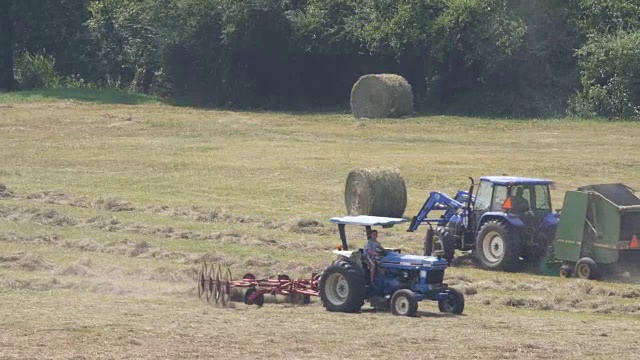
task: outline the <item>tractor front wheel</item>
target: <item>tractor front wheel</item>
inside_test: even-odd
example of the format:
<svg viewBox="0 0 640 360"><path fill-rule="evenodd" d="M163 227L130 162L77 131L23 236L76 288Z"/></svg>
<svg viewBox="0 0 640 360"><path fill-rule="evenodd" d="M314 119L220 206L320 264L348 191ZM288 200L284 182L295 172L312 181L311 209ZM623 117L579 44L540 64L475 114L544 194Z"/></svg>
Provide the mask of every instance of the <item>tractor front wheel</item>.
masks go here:
<svg viewBox="0 0 640 360"><path fill-rule="evenodd" d="M446 228L439 227L435 230L432 242L432 249L433 251L431 255L437 251L444 251L444 257L450 265L454 257L455 249L455 240Z"/></svg>
<svg viewBox="0 0 640 360"><path fill-rule="evenodd" d="M491 220L482 225L476 239L475 251L475 257L482 268L492 270L516 271L521 264L520 257L522 246L520 238L515 229L497 220Z"/></svg>
<svg viewBox="0 0 640 360"><path fill-rule="evenodd" d="M584 258L579 259L575 266L574 272L577 277L583 279L587 279L591 280L599 278L599 273L598 268L596 263L593 259L586 257L582 257Z"/></svg>
<svg viewBox="0 0 640 360"><path fill-rule="evenodd" d="M320 296L324 307L329 311L353 313L359 311L364 303L365 295L365 281L362 273L354 265L347 261L341 260L331 265L325 269L320 280L319 287Z"/></svg>
<svg viewBox="0 0 640 360"><path fill-rule="evenodd" d="M463 294L459 290L452 288L448 289L448 295L449 295L448 299L438 301L438 305L440 312L446 313L461 314L463 313L465 303Z"/></svg>
<svg viewBox="0 0 640 360"><path fill-rule="evenodd" d="M404 316L415 317L417 313L417 300L415 299L415 295L412 290L406 289L401 289L394 293L391 299L391 310L394 315L399 315Z"/></svg>

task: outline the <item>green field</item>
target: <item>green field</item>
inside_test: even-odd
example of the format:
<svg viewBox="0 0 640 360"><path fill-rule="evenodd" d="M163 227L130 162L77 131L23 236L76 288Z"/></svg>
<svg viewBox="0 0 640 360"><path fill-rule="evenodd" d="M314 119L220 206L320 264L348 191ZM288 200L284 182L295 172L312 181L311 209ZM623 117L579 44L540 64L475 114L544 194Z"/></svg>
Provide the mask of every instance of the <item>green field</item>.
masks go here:
<svg viewBox="0 0 640 360"><path fill-rule="evenodd" d="M620 182L640 189L639 123L577 120L510 120L434 116L395 120L357 120L347 113L285 113L208 110L171 106L149 98L128 98L126 94L54 93L0 94L0 183L5 186L0 206L0 358L45 358L49 359L254 357L299 358L477 358L500 359L545 358L631 358L640 351L637 335L640 331L640 284L615 283L482 271L469 264L448 269L447 281L465 292L467 304L463 317L440 315L435 303L421 302L417 319L373 312L366 304L361 314L327 313L315 297L309 306L298 306L276 298L261 308L237 302L227 309L198 301L194 275L204 260L228 266L236 277L248 271L263 277L283 272L293 277L308 277L332 261L331 249L340 241L328 218L344 214L344 181L351 168L384 166L398 168L406 181L408 194L407 216L415 215L431 190L451 192L468 186L468 177L505 174L555 179L554 208L560 208L564 191L589 183ZM382 245L402 248L404 252L421 252L423 234L406 232L404 226L380 231Z"/></svg>

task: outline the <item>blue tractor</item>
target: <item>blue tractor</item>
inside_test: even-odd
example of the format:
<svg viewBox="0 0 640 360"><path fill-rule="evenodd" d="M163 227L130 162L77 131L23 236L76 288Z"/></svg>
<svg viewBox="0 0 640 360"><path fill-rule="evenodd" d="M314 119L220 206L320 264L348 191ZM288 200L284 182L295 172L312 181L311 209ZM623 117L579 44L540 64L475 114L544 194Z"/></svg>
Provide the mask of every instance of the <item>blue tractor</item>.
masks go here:
<svg viewBox="0 0 640 360"><path fill-rule="evenodd" d="M464 295L459 291L449 287L443 282L444 272L448 265L439 252L434 256L403 255L399 249L385 248L377 265L372 283L369 278L369 264L364 259L363 249L350 250L347 240L345 225L363 225L368 239L374 226L388 227L405 222L407 219L370 216L347 216L331 218L331 222L338 224L341 243L337 250L332 251L337 255L337 259L322 272L319 284L319 293L324 307L329 311L353 313L358 312L366 300L376 309L390 310L394 315L416 316L418 303L422 300L437 300L440 312L460 314L464 311Z"/></svg>
<svg viewBox="0 0 640 360"><path fill-rule="evenodd" d="M552 209L550 191L552 181L543 179L503 176L483 176L477 185L472 178L469 191L460 190L453 198L440 192L432 192L417 215L412 219L408 231L416 231L421 224L429 224L424 246L424 254L430 254L434 251L443 251L445 259L451 263L456 249L464 251L472 251L478 264L485 269L509 271L518 271L528 262L538 263L552 243L560 215ZM432 211L441 211L440 217L429 216Z"/></svg>

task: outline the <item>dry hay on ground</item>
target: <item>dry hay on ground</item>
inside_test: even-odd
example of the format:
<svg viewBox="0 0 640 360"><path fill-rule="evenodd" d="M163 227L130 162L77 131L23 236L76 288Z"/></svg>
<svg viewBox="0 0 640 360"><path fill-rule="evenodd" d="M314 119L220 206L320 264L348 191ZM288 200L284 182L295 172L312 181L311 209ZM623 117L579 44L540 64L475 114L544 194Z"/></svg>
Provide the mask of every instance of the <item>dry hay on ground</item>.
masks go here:
<svg viewBox="0 0 640 360"><path fill-rule="evenodd" d="M0 183L0 198L7 198L14 197L14 195L4 184Z"/></svg>
<svg viewBox="0 0 640 360"><path fill-rule="evenodd" d="M347 176L345 188L345 204L349 215L364 215L394 217L398 218L402 216L405 210L407 202L407 195L405 182L397 169L372 168L370 169L353 169Z"/></svg>
<svg viewBox="0 0 640 360"><path fill-rule="evenodd" d="M359 78L352 88L350 101L352 113L356 118L395 118L407 116L413 114L413 97L411 85L401 76L394 74L369 74Z"/></svg>

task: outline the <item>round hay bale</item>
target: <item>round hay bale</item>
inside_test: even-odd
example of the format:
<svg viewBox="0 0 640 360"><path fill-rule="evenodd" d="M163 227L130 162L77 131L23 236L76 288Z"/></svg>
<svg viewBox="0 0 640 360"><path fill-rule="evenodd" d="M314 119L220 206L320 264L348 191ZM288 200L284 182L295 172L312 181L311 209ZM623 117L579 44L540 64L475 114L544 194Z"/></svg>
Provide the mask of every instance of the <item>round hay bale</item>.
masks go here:
<svg viewBox="0 0 640 360"><path fill-rule="evenodd" d="M402 76L394 74L369 74L361 77L352 87L350 104L353 115L357 118L378 118L403 117L413 114L413 97L411 85Z"/></svg>
<svg viewBox="0 0 640 360"><path fill-rule="evenodd" d="M405 182L397 169L371 168L369 169L354 169L347 175L345 190L345 204L349 215L366 215L401 218L405 210L407 201L407 195Z"/></svg>

